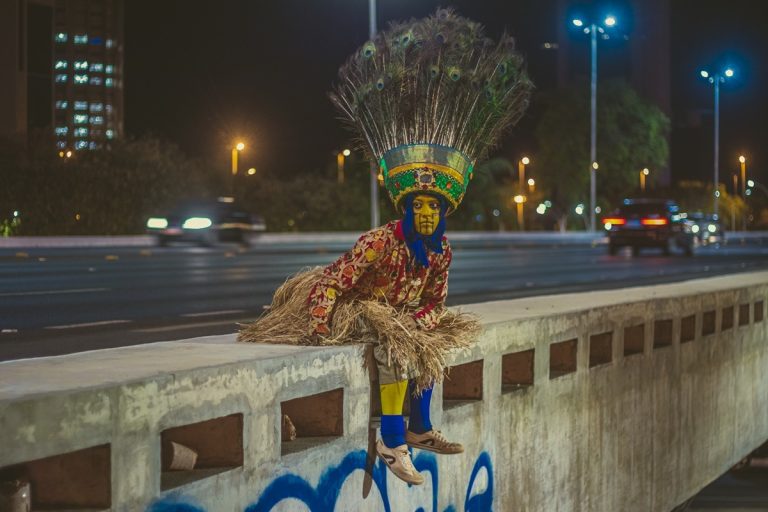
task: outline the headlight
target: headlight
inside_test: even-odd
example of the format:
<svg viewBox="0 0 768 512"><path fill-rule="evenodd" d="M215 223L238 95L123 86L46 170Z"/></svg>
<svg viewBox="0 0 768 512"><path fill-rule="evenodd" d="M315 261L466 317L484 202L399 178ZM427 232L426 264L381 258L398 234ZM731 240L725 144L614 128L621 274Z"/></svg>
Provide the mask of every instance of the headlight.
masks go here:
<svg viewBox="0 0 768 512"><path fill-rule="evenodd" d="M193 217L186 220L183 224L183 229L204 229L210 227L212 223L211 219L203 217Z"/></svg>
<svg viewBox="0 0 768 512"><path fill-rule="evenodd" d="M709 224L707 228L710 233L715 233L717 229L717 227L713 224Z"/></svg>
<svg viewBox="0 0 768 512"><path fill-rule="evenodd" d="M694 225L691 227L691 231L694 233L698 233L700 231L700 227L698 225Z"/></svg>
<svg viewBox="0 0 768 512"><path fill-rule="evenodd" d="M165 229L168 224L167 220L164 218L149 218L146 225L148 228L159 229Z"/></svg>

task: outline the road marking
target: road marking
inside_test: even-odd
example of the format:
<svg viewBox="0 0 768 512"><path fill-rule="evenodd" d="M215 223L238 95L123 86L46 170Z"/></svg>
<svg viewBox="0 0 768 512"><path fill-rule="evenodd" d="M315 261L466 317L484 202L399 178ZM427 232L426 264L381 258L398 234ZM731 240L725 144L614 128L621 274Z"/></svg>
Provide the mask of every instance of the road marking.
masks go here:
<svg viewBox="0 0 768 512"><path fill-rule="evenodd" d="M247 310L237 309L232 310L227 310L204 312L194 313L190 313L179 315L185 317L200 317L222 315L243 313Z"/></svg>
<svg viewBox="0 0 768 512"><path fill-rule="evenodd" d="M19 296L28 296L41 295L60 294L83 293L90 293L95 292L108 291L110 288L86 288L82 289L54 290L41 291L23 292L16 292L0 293L0 297Z"/></svg>
<svg viewBox="0 0 768 512"><path fill-rule="evenodd" d="M54 330L66 329L97 326L117 324L130 323L130 320L109 320L105 321L101 321L85 323L73 324L67 325L51 326L45 327L45 329Z"/></svg>
<svg viewBox="0 0 768 512"><path fill-rule="evenodd" d="M135 329L131 332L151 333L170 332L180 330L187 330L202 327L206 327L218 325L233 324L237 323L237 321L243 321L243 319L231 319L233 320L221 321L217 321L201 322L168 326L163 327L140 329Z"/></svg>

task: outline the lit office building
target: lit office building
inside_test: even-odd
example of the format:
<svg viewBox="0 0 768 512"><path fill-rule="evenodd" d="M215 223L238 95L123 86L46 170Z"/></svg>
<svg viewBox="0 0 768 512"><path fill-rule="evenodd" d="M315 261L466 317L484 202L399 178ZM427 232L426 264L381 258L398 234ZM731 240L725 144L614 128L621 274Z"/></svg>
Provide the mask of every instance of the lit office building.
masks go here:
<svg viewBox="0 0 768 512"><path fill-rule="evenodd" d="M2 25L13 34L7 38L13 49L0 62L0 67L16 78L0 86L4 100L0 100L0 134L25 134L34 129L52 128L57 149L87 150L108 146L110 141L121 136L123 131L123 0L22 0L5 4L7 16Z"/></svg>

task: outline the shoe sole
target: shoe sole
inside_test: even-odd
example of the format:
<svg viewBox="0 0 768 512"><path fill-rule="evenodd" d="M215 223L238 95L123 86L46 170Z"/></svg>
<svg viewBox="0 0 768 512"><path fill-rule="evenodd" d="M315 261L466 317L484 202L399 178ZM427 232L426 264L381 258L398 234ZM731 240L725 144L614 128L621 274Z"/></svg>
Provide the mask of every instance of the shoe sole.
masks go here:
<svg viewBox="0 0 768 512"><path fill-rule="evenodd" d="M464 452L463 448L457 451L444 451L437 448L433 446L419 443L407 442L406 444L411 447L420 449L443 455L448 455L459 454Z"/></svg>
<svg viewBox="0 0 768 512"><path fill-rule="evenodd" d="M423 478L420 482L411 481L407 480L396 473L392 469L390 465L387 461L384 456L377 451L377 457L386 465L390 472L392 474L396 477L402 481L412 485L422 485L424 482Z"/></svg>

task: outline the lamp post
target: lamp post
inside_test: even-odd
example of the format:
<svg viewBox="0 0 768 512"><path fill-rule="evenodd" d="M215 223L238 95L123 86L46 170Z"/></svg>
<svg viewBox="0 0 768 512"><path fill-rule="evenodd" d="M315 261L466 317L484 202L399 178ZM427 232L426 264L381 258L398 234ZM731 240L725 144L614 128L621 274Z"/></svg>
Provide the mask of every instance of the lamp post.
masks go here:
<svg viewBox="0 0 768 512"><path fill-rule="evenodd" d="M231 186L231 195L234 196L235 188L235 177L238 171L238 158L239 152L243 151L246 145L242 142L237 142L233 147L231 153Z"/></svg>
<svg viewBox="0 0 768 512"><path fill-rule="evenodd" d="M378 172L378 162L372 161L370 167L370 174L371 226L372 229L378 227L380 220L380 216L378 200L379 191ZM376 15L376 0L369 0L369 39L372 40L375 38L377 28Z"/></svg>
<svg viewBox="0 0 768 512"><path fill-rule="evenodd" d="M527 156L523 156L518 163L518 175L519 181L518 190L519 194L524 194L525 172L525 166L530 164L530 160Z"/></svg>
<svg viewBox="0 0 768 512"><path fill-rule="evenodd" d="M351 153L350 149L345 149L337 153L337 184L343 184L345 179L344 168L345 162L345 158L349 156Z"/></svg>
<svg viewBox="0 0 768 512"><path fill-rule="evenodd" d="M597 161L596 148L597 96L597 34L600 33L604 39L608 38L604 27L593 22L589 26L585 26L585 22L579 18L571 20L575 27L583 27L583 32L591 36L591 85L590 89L591 93L590 140L590 161L591 167L589 171L590 175L590 231L594 232L596 228L595 207L596 209L596 172L597 168L595 165ZM607 27L614 27L617 21L614 16L608 16L603 20L603 24Z"/></svg>
<svg viewBox="0 0 768 512"><path fill-rule="evenodd" d="M722 73L711 74L706 70L700 70L700 76L705 79L714 86L714 183L713 212L716 219L718 215L719 183L719 119L720 115L719 108L720 84L725 82L726 78L732 78L735 72L729 68Z"/></svg>
<svg viewBox="0 0 768 512"><path fill-rule="evenodd" d="M641 191L645 193L646 187L646 178L649 174L649 172L650 172L648 168L644 168L644 169L640 171L640 181Z"/></svg>
<svg viewBox="0 0 768 512"><path fill-rule="evenodd" d="M526 200L525 196L519 194L513 197L514 201L517 206L517 218L520 232L525 230L524 219L523 206Z"/></svg>
<svg viewBox="0 0 768 512"><path fill-rule="evenodd" d="M535 180L532 178L530 178L527 180L529 193L533 193L535 190Z"/></svg>

